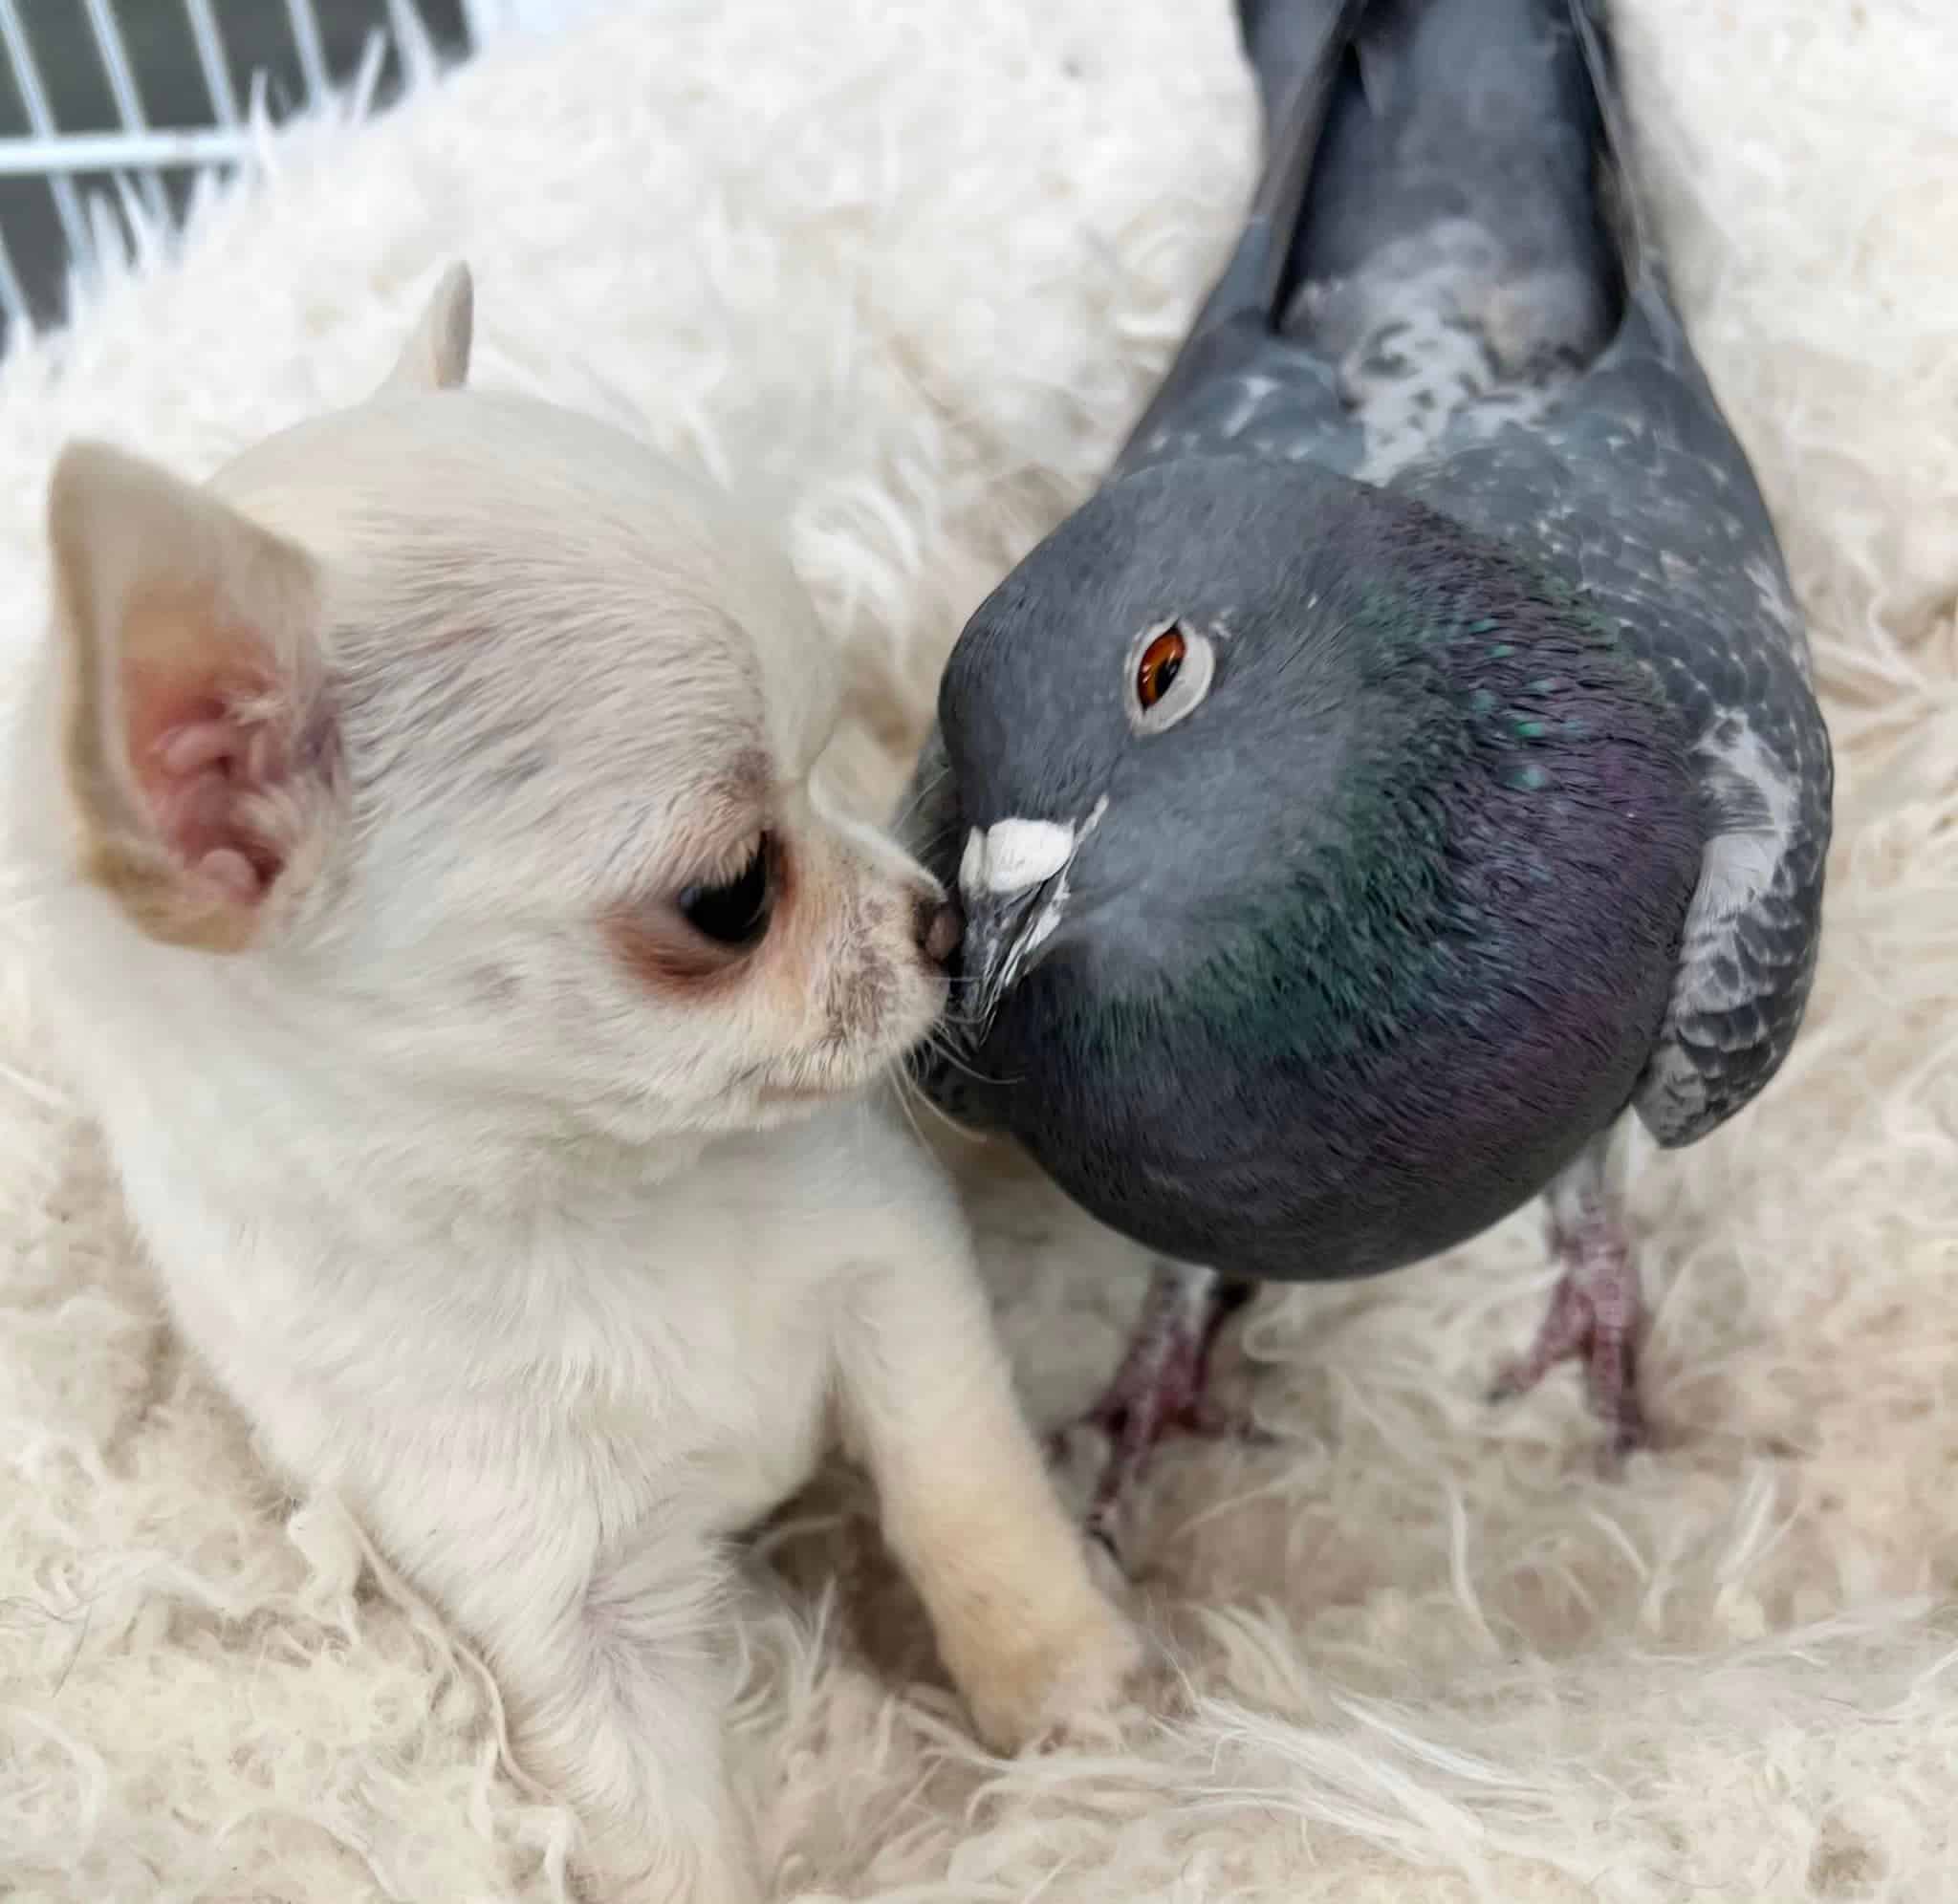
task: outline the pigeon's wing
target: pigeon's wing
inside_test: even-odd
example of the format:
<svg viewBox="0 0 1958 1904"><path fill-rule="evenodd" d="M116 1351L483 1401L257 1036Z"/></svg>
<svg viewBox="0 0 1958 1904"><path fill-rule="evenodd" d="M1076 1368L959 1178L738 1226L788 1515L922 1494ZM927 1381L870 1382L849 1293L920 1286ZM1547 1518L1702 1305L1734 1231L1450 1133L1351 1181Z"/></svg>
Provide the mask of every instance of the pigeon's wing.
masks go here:
<svg viewBox="0 0 1958 1904"><path fill-rule="evenodd" d="M1347 472L1359 466L1363 436L1339 395L1333 365L1280 339L1279 331L1290 272L1317 148L1342 64L1368 0L1240 0L1240 27L1258 79L1267 121L1265 159L1242 237L1160 386L1116 461L1114 477L1156 462L1207 452L1258 450Z"/></svg>
<svg viewBox="0 0 1958 1904"><path fill-rule="evenodd" d="M1607 43L1587 0L1573 0L1573 13L1600 100L1604 162L1619 185L1617 211L1629 296L1620 335L1592 369L1529 422L1463 416L1432 454L1405 468L1392 484L1531 556L1581 588L1648 667L1687 725L1707 803L1708 836L1665 1024L1635 1100L1643 1121L1668 1147L1692 1142L1723 1122L1769 1083L1792 1045L1806 1007L1816 960L1833 794L1831 744L1811 686L1809 649L1773 527L1750 468L1678 321L1620 157L1626 149Z"/></svg>

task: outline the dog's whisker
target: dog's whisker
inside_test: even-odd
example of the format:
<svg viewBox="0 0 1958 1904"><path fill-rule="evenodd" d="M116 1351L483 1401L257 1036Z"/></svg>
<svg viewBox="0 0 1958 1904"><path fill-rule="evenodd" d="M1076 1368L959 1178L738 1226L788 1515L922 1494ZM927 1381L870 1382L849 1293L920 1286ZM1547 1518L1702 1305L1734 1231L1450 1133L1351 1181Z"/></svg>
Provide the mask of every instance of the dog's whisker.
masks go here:
<svg viewBox="0 0 1958 1904"><path fill-rule="evenodd" d="M984 1142L984 1134L961 1123L933 1100L917 1079L906 1074L903 1083L904 1092L949 1131L968 1143ZM919 1132L921 1141L925 1141L923 1133L913 1119L913 1129Z"/></svg>
<svg viewBox="0 0 1958 1904"><path fill-rule="evenodd" d="M991 1085L1013 1081L997 1077L977 1069L934 1033L929 1042L932 1051L947 1065L977 1083Z"/></svg>
<svg viewBox="0 0 1958 1904"><path fill-rule="evenodd" d="M950 777L950 768L946 764L921 784L903 804L893 824L895 831L902 832L903 828L915 815L928 795L936 792ZM939 838L944 837L944 830L940 831Z"/></svg>

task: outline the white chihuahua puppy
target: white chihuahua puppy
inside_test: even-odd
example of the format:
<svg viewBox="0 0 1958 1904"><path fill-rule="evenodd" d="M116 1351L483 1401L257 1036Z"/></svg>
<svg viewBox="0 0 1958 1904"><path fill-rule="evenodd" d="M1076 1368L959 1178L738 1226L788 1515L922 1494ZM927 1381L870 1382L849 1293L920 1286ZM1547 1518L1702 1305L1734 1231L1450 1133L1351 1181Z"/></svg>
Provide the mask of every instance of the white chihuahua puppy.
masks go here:
<svg viewBox="0 0 1958 1904"><path fill-rule="evenodd" d="M759 1893L755 1854L723 1765L722 1543L807 1477L833 1424L874 1475L890 1545L914 1580L981 1733L1006 1748L1116 1700L1138 1655L1133 1632L1101 1590L1017 1409L953 1197L936 1166L866 1091L934 1022L956 925L927 876L892 846L823 811L810 778L839 704L836 660L788 566L709 492L628 435L546 404L467 390L470 283L455 269L378 397L260 444L200 488L102 445L70 445L51 483L54 627L21 737L16 812L42 895L40 984L182 1327L291 1478L340 1493L396 1562L480 1644L503 1683L525 1763L579 1808L599 1895L635 1904L736 1904Z"/></svg>

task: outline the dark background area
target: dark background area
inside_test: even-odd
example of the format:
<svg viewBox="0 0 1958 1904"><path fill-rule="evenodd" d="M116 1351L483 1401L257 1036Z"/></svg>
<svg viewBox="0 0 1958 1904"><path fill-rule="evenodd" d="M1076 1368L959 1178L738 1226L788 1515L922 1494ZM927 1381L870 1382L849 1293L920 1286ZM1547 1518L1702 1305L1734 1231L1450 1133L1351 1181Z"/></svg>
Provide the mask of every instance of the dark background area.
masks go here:
<svg viewBox="0 0 1958 1904"><path fill-rule="evenodd" d="M113 0L144 110L152 128L196 127L217 122L181 0ZM57 125L64 132L115 130L121 124L81 0L20 0L19 9ZM248 109L254 74L263 72L274 119L304 104L305 86L284 0L214 0L241 113ZM64 313L67 250L47 184L40 178L0 179L0 229L37 321L56 321ZM383 0L314 0L329 72L337 84L358 71L368 34L386 24ZM417 9L439 46L452 54L465 44L460 0L416 0ZM10 64L0 51L0 137L26 136L31 130ZM163 174L174 208L181 210L191 178L184 172ZM397 62L390 49L380 94L383 98L399 88ZM79 174L75 182L84 195L111 184L101 174Z"/></svg>

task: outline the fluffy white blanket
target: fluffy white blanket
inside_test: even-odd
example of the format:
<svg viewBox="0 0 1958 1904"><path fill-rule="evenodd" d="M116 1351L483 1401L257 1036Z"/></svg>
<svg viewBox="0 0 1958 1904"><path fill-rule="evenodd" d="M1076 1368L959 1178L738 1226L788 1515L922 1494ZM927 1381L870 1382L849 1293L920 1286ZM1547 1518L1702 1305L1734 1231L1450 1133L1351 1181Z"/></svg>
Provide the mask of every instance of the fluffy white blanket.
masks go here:
<svg viewBox="0 0 1958 1904"><path fill-rule="evenodd" d="M1606 1483L1571 1374L1506 1413L1483 1405L1484 1379L1533 1327L1548 1283L1534 1220L1377 1286L1266 1298L1229 1369L1284 1446L1165 1459L1139 1544L1148 1616L1186 1664L1189 1702L1110 1755L990 1763L967 1739L851 1482L827 1482L764 1546L746 1619L751 1687L736 1716L782 1897L883 1900L1728 1899L1949 1899L1958 1806L1958 18L1947 0L1626 0L1639 111L1696 336L1762 472L1814 624L1840 755L1841 800L1824 968L1807 1037L1765 1101L1701 1151L1644 1169L1637 1198L1657 1316L1645 1368L1667 1446ZM8 670L41 618L40 485L62 438L104 432L201 474L244 441L367 386L442 261L467 254L479 276L479 378L615 409L778 503L801 568L862 662L864 797L885 798L961 613L1094 478L1222 252L1248 184L1254 123L1225 0L665 1L484 60L378 124L300 126L272 145L266 176L205 206L180 262L147 257L97 296L71 332L0 367L0 592ZM324 1509L291 1513L162 1317L98 1152L47 1065L7 941L33 895L10 890L0 968L0 1895L54 1900L562 1898L566 1818L506 1765L488 1679ZM1056 1417L1104 1372L1141 1283L1132 1259L1023 1175L991 1165L974 1189L1034 1410Z"/></svg>

